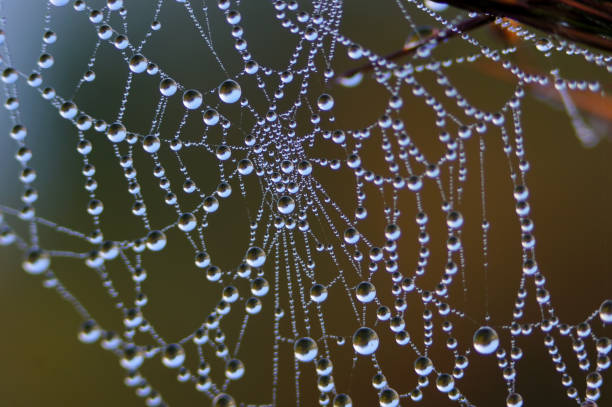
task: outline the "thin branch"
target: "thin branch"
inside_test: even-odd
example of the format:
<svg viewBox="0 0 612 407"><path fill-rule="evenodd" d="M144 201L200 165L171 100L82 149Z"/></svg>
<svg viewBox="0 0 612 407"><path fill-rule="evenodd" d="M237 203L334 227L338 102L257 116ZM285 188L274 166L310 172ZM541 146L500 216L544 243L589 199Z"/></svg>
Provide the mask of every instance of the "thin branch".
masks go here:
<svg viewBox="0 0 612 407"><path fill-rule="evenodd" d="M432 44L437 44L453 37L490 23L494 20L494 17L486 15L482 15L464 20L457 24L455 30L448 29L444 30L435 30L429 35L400 50L387 55L382 58L389 61L398 59L404 56L409 55L417 51L422 46L429 43ZM337 78L337 79L350 77L360 72L368 72L374 68L374 64L366 64L347 71Z"/></svg>

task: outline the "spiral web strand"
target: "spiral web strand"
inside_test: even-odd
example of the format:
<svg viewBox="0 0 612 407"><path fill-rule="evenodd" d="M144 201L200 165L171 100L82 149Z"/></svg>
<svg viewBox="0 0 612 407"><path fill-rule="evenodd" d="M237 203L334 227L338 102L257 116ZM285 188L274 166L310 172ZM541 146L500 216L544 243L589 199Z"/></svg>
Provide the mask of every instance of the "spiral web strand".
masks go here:
<svg viewBox="0 0 612 407"><path fill-rule="evenodd" d="M584 146L591 146L600 141L575 108L567 89L606 94L598 82L566 80L559 69L532 75L510 61L518 46L491 48L467 31L454 38L472 52L444 60L436 52L445 45L427 41L407 62L390 60L343 34L344 2L336 0L307 2L263 1L259 4L297 45L281 68L273 68L250 51L248 25L240 1L159 0L151 3L152 17L141 41L133 39L127 0L85 1L50 0L46 5L44 38L35 68L13 66L10 50L11 32L4 27L1 36L3 94L20 169L23 207L1 203L0 244L17 246L24 256L23 270L44 277L44 284L71 304L84 321L77 337L84 343L97 343L116 356L126 373L125 382L150 406L166 405L162 384L149 382L142 368L157 362L177 371L179 381L199 392L214 406L253 405L287 405L280 393L291 387L294 405L310 405L304 400L315 393L320 405L361 405L345 378L371 371L371 391L384 407L427 401L426 389L432 387L460 405L478 405L477 396L462 391L462 380L474 352L495 360L508 391L499 397L510 407L524 405L519 386L522 337L534 335L542 339L569 398L582 406L596 406L612 346L600 325L612 322L612 301L608 300L578 324L564 323L556 313L545 277L537 262L527 180L530 165L525 152L522 123L525 90L554 85ZM22 92L37 92L73 128L84 179L89 226L82 230L37 216L37 173L30 160L38 153L19 102ZM485 169L490 151L501 146L515 201L515 214L520 224L520 262L512 317L499 324L490 311L491 293L484 289L482 316L473 316L465 309L471 273L476 269L489 281L490 223L486 201L495 181ZM191 331L178 338L166 338L147 315L147 277L157 260L177 245L191 249L187 268L201 270L202 292L216 302ZM182 82L181 71L165 71L164 61L148 54L155 36L185 24L193 27L214 68L226 78L211 88L196 88ZM84 72L68 94L57 91L45 79L56 63L53 50L62 46L62 27L54 20L68 14L70 19L86 22L97 37ZM471 103L448 73L450 68L474 63L485 59L513 77L513 93L496 112L484 112ZM63 258L96 274L122 317L123 328L116 332L103 326L54 270L54 263ZM553 38L539 38L528 29L499 18L492 24L521 44L545 54L565 54L605 73L612 67L612 58ZM96 81L109 51L121 60L122 95L115 115L96 115L78 96ZM334 89L342 86L346 93L367 83L385 93L384 104L372 107L379 116L366 126L339 126ZM256 391L266 399L252 401L232 391L235 382L256 382L257 367L243 350L250 331L262 329L272 350L271 388ZM427 36L415 21L415 15L453 33L466 12L452 17L434 10L440 5L400 0L391 2L415 42ZM237 199L248 219L236 241L231 264L217 263L215 218L236 216L223 207ZM406 113L414 103L426 107L435 117L437 151L422 145L420 135L409 133ZM121 215L105 210L105 199L122 194L122 210L141 221L138 227L107 233L104 219ZM396 353L416 375L412 382L387 375L381 355ZM468 175L478 180L478 219L465 215ZM335 62L346 58L371 65L372 70L342 76ZM78 241L72 250L55 248L53 240L41 238L43 228ZM115 270L131 275L133 292L123 293L113 278ZM130 120L131 105L144 105L152 114L145 120ZM228 59L217 42L224 35L232 41L234 55ZM182 20L161 21L169 7L182 9ZM477 224L479 238L463 239L467 223ZM575 355L563 355L556 344L569 338ZM332 181L338 176L353 189L348 198ZM441 253L430 246L442 220ZM540 314L528 319L524 311L528 302L536 303ZM124 173L122 181L103 173L111 167ZM154 180L158 193L145 195L144 184ZM154 88L155 98L135 96L145 87ZM167 223L156 207L170 210L173 219ZM565 366L574 357L578 361L578 375ZM105 157L93 154L101 143L110 151ZM274 313L268 322L258 320L267 309ZM462 329L472 332L467 341L455 332ZM342 298L345 308L330 304L334 297ZM73 142L61 141L62 150L72 149ZM114 185L112 195L105 183Z"/></svg>

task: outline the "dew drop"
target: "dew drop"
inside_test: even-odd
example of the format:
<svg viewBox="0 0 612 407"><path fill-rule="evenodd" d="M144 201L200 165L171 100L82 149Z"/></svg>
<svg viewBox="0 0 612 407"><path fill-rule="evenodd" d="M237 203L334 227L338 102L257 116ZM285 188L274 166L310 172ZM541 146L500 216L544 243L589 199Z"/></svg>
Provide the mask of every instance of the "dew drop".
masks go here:
<svg viewBox="0 0 612 407"><path fill-rule="evenodd" d="M183 97L183 105L188 109L192 110L196 109L200 107L203 101L203 95L197 90L191 89L184 92Z"/></svg>
<svg viewBox="0 0 612 407"><path fill-rule="evenodd" d="M165 366L169 368L178 368L184 363L185 359L185 353L181 345L175 344L170 344L165 347L163 352L162 361Z"/></svg>
<svg viewBox="0 0 612 407"><path fill-rule="evenodd" d="M354 334L352 338L353 347L356 352L361 355L370 355L374 353L377 349L379 345L379 337L375 331L368 327L360 327Z"/></svg>
<svg viewBox="0 0 612 407"><path fill-rule="evenodd" d="M499 345L499 338L497 332L492 328L488 326L483 326L476 331L473 337L473 346L477 352L484 355L494 353L497 349Z"/></svg>
<svg viewBox="0 0 612 407"><path fill-rule="evenodd" d="M166 245L167 239L164 233L158 230L150 231L147 236L146 243L147 248L152 251L159 251L163 249Z"/></svg>
<svg viewBox="0 0 612 407"><path fill-rule="evenodd" d="M266 260L266 254L264 250L258 247L254 246L248 249L246 255L246 261L249 266L257 268L263 266Z"/></svg>
<svg viewBox="0 0 612 407"><path fill-rule="evenodd" d="M241 95L241 89L240 85L236 82L230 79L225 81L219 86L218 91L219 98L225 103L231 104L236 102L240 99Z"/></svg>
<svg viewBox="0 0 612 407"><path fill-rule="evenodd" d="M324 94L320 95L317 101L318 108L324 111L328 111L332 109L334 105L334 100L331 95L327 94Z"/></svg>
<svg viewBox="0 0 612 407"><path fill-rule="evenodd" d="M308 337L304 337L297 340L294 344L294 354L297 359L302 362L311 362L317 356L318 352L318 347L316 343L312 338Z"/></svg>

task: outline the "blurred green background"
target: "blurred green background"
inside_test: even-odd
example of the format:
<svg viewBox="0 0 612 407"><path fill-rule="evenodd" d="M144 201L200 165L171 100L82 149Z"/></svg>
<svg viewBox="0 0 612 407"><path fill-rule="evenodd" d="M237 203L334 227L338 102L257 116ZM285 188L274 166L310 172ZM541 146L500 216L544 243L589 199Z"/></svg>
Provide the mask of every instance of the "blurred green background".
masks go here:
<svg viewBox="0 0 612 407"><path fill-rule="evenodd" d="M558 100L528 90L522 107L526 152L531 165L528 178L540 269L544 272L556 311L562 322L577 324L611 296L612 231L612 150L609 121L586 114L603 138L595 148L583 148ZM125 373L113 356L96 345L84 345L77 340L80 317L53 291L43 288L41 277L26 275L21 269L22 253L14 246L0 248L0 315L2 319L0 383L0 406L127 406L144 404L122 381ZM493 327L509 323L520 276L520 236L506 160L498 133L491 131L484 136L487 147L485 158L487 212L491 225L488 280L483 277L480 254L480 205L477 138L467 142L468 176L461 210L466 218L465 233L467 299L463 302L460 283L457 279L450 301L470 317L456 322L456 335L464 351L474 330L484 321L484 297L488 294ZM5 28L14 66L27 74L35 66L44 29L56 30L59 42L49 47L57 63L44 74L45 82L92 115L111 122L118 112L128 67L109 44L101 45L95 66L96 80L71 96L86 67L96 41L95 29L84 13L75 13L70 7L52 8L49 28L44 23L45 1L4 1ZM38 173L37 215L88 234L93 229L84 207L87 202L75 129L21 79L19 83L22 117L29 131L27 142L35 154L31 163ZM193 254L184 237L171 230L168 247L163 253L144 257L149 278L144 285L150 302L145 309L147 318L169 342L180 339L199 325L217 302L221 287L211 286L193 265ZM187 87L211 90L226 78L180 4L167 0L160 15L162 30L154 35L142 52ZM134 239L146 231L130 212L131 202L114 155L103 134L87 133L95 148L90 158L98 169L99 195L105 204L103 231L109 239ZM393 3L357 1L345 3L341 32L381 55L399 49L412 31ZM249 180L247 200L240 196L238 184L216 217L211 218L207 242L215 263L226 269L240 264L248 239L248 222L261 200L255 180ZM247 332L241 354L248 372L230 391L242 402L265 403L270 402L272 365L272 296L264 300L264 310ZM253 1L240 4L248 47L259 64L282 70L297 41L277 24L270 1ZM541 332L518 340L526 357L519 363L517 389L530 405L571 405L544 347ZM106 294L97 275L77 260L53 260L53 270L103 327L120 329L121 315ZM321 127L361 129L381 116L388 95L376 81L368 77L358 88L327 87L336 100L335 121ZM457 87L477 108L494 112L512 95L514 82L499 78L500 68L479 62L450 68L447 73ZM460 388L476 406L504 405L505 387L494 358L472 355ZM353 368L351 343L334 348L334 376L338 391L351 393L355 406L372 406L378 398L369 383L374 370L360 359ZM532 45L518 44L519 52L508 57L529 72L547 72L557 66L570 77L609 83L609 75L576 56L544 58ZM391 385L402 393L413 389L417 379L412 369L415 352L398 349L389 334L380 329L382 345L377 357ZM431 109L407 91L402 114L409 133L425 154L436 156L441 152ZM5 109L0 114L0 196L0 204L20 208L20 189L14 142L6 134L11 126ZM181 384L157 359L145 362L143 372L171 406L208 405L209 401L189 384ZM157 78L137 78L133 84L124 121L129 128L147 133L157 99ZM151 174L152 162L139 152L135 161L154 228L174 222L175 214L167 208ZM438 193L433 185L425 185L424 200L432 221L431 268L437 280L442 272L445 232ZM232 49L230 28L212 2L209 7L213 42L230 75L236 75L244 66ZM316 169L314 173L338 203L350 213L355 199L354 177L345 170L335 175L327 169ZM411 194L402 196L403 230L401 261L409 275L416 262L415 202ZM328 328L349 338L355 328L344 312L350 312L345 292L336 285L324 307ZM184 152L183 158L193 177L208 192L217 185L216 162L209 153ZM151 21L154 9L148 2L128 2L129 39L139 42ZM295 405L291 345L282 346L279 406ZM42 247L87 251L88 245L40 228ZM380 242L382 202L368 200L370 218L360 232ZM162 135L173 136L183 112L178 97L173 98L162 126ZM311 366L303 367L302 405L314 405L318 396ZM422 341L422 306L418 300L406 317L407 327L416 342ZM434 52L436 58L479 52L456 38ZM131 281L125 269L114 263L109 270L117 288L130 299ZM378 137L370 139L366 148L372 169L384 170ZM430 384L421 406L453 405ZM317 157L345 159L344 150L319 144L310 153ZM192 114L181 138L198 139L202 126L198 114ZM452 355L437 342L431 353L443 368L451 368ZM571 372L579 370L567 337L558 344ZM500 47L504 43L494 31L485 27L474 34L485 43ZM174 157L161 154L174 186L181 182ZM243 92L257 108L260 98L254 82L243 81ZM334 67L337 73L355 66L340 47ZM322 260L316 271L324 283L338 273ZM242 316L231 317L228 341L233 346ZM610 385L605 381L599 406L611 404ZM612 330L595 320L592 325L597 334L610 337ZM417 76L428 89L435 89L433 75L424 73ZM433 20L412 9L417 25L431 25ZM319 80L312 83L311 103L325 89ZM7 221L25 237L27 227L13 217ZM244 135L232 129L229 143L240 146ZM379 274L378 292L389 292L390 283ZM240 110L234 106L222 112L232 119L240 116ZM574 375L579 392L584 395L584 375ZM187 346L188 364L195 368L194 348ZM525 317L539 317L533 303ZM502 333L502 346L509 347L509 335ZM88 1L92 7L102 7L103 1ZM438 326L434 338L445 338ZM444 106L454 112L457 107L449 103ZM196 202L182 195L183 202Z"/></svg>

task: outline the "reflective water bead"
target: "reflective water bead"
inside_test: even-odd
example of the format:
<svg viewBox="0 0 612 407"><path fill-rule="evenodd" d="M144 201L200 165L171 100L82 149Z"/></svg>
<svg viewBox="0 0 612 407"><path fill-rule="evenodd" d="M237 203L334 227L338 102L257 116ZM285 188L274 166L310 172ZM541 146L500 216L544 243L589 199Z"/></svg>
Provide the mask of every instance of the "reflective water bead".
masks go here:
<svg viewBox="0 0 612 407"><path fill-rule="evenodd" d="M433 371L434 367L432 362L428 357L424 356L420 356L415 360L414 365L414 369L416 373L420 376L427 376Z"/></svg>
<svg viewBox="0 0 612 407"><path fill-rule="evenodd" d="M599 316L603 323L606 324L612 323L612 300L605 300L601 305L599 309Z"/></svg>
<svg viewBox="0 0 612 407"><path fill-rule="evenodd" d="M352 400L347 394L342 393L335 395L333 402L333 407L353 407Z"/></svg>
<svg viewBox="0 0 612 407"><path fill-rule="evenodd" d="M316 342L312 338L308 337L303 337L295 341L294 346L294 353L295 357L298 361L305 362L311 362L317 356L318 352L318 347Z"/></svg>
<svg viewBox="0 0 612 407"><path fill-rule="evenodd" d="M203 114L203 121L206 125L210 126L214 126L215 125L219 122L220 118L219 114L216 110L212 109L207 109Z"/></svg>
<svg viewBox="0 0 612 407"><path fill-rule="evenodd" d="M451 391L454 387L455 385L453 377L451 375L444 373L438 375L436 379L436 386L440 392L447 393Z"/></svg>
<svg viewBox="0 0 612 407"><path fill-rule="evenodd" d="M154 230L149 232L147 236L146 243L147 248L152 251L159 251L163 249L166 245L167 239L164 233L158 230Z"/></svg>
<svg viewBox="0 0 612 407"><path fill-rule="evenodd" d="M127 129L122 123L116 122L111 124L108 128L107 132L107 136L110 141L116 143L122 142L126 138L127 134Z"/></svg>
<svg viewBox="0 0 612 407"><path fill-rule="evenodd" d="M169 78L164 78L166 79L161 80L159 86L160 93L164 96L169 97L175 94L178 88L176 83L173 79Z"/></svg>
<svg viewBox="0 0 612 407"><path fill-rule="evenodd" d="M497 349L499 345L499 338L497 332L492 328L488 326L483 326L476 331L473 337L473 345L476 351L481 354L490 354L494 353Z"/></svg>
<svg viewBox="0 0 612 407"><path fill-rule="evenodd" d="M181 366L184 362L185 358L185 353L182 347L178 344L170 344L165 347L163 352L162 361L165 366L169 368L177 368Z"/></svg>
<svg viewBox="0 0 612 407"><path fill-rule="evenodd" d="M236 403L233 397L229 395L224 393L221 393L214 397L214 398L212 402L212 407L236 407Z"/></svg>
<svg viewBox="0 0 612 407"><path fill-rule="evenodd" d="M310 297L312 301L316 303L320 303L324 302L327 298L328 294L327 288L324 285L320 284L316 284L311 287L310 292Z"/></svg>
<svg viewBox="0 0 612 407"><path fill-rule="evenodd" d="M360 327L354 334L352 338L353 347L356 352L361 355L370 355L374 353L378 349L379 343L379 339L377 333L369 327Z"/></svg>
<svg viewBox="0 0 612 407"><path fill-rule="evenodd" d="M353 228L349 228L344 231L344 241L349 244L357 244L357 243L361 237L361 236L357 230L357 229Z"/></svg>
<svg viewBox="0 0 612 407"><path fill-rule="evenodd" d="M199 91L194 89L190 89L183 93L183 105L188 109L192 110L196 109L200 107L203 101L203 96Z"/></svg>
<svg viewBox="0 0 612 407"><path fill-rule="evenodd" d="M241 89L240 85L236 82L230 79L225 81L219 86L218 91L219 98L225 103L231 104L236 102L240 99L241 95Z"/></svg>
<svg viewBox="0 0 612 407"><path fill-rule="evenodd" d="M380 407L395 407L399 406L400 398L398 392L391 388L385 388L380 392L379 397L379 403Z"/></svg>
<svg viewBox="0 0 612 407"><path fill-rule="evenodd" d="M258 247L254 246L248 249L246 253L246 261L249 266L258 268L264 265L266 259L266 255L265 251Z"/></svg>
<svg viewBox="0 0 612 407"><path fill-rule="evenodd" d="M38 248L34 248L29 250L25 258L22 263L22 266L25 271L30 274L40 274L44 272L50 267L51 259L48 253Z"/></svg>
<svg viewBox="0 0 612 407"><path fill-rule="evenodd" d="M95 321L91 320L86 320L82 325L78 335L78 339L82 342L87 344L96 342L100 338L102 331Z"/></svg>
<svg viewBox="0 0 612 407"><path fill-rule="evenodd" d="M334 105L334 100L332 96L328 94L324 94L320 95L317 101L317 105L320 109L324 111L328 111L332 109Z"/></svg>
<svg viewBox="0 0 612 407"><path fill-rule="evenodd" d="M160 139L157 136L153 135L147 135L143 140L143 148L146 152L151 154L156 153L159 149L161 145Z"/></svg>
<svg viewBox="0 0 612 407"><path fill-rule="evenodd" d="M72 102L64 102L60 107L59 112L62 117L66 119L72 119L77 116L78 110L77 105Z"/></svg>
<svg viewBox="0 0 612 407"><path fill-rule="evenodd" d="M356 288L356 296L359 301L363 303L368 303L372 301L376 298L376 291L375 287L370 281L365 281L358 284Z"/></svg>
<svg viewBox="0 0 612 407"><path fill-rule="evenodd" d="M233 380L237 380L244 376L245 371L245 367L242 361L235 359L230 359L226 364L225 370L225 374L228 379Z"/></svg>
<svg viewBox="0 0 612 407"><path fill-rule="evenodd" d="M294 211L295 207L295 202L293 198L287 195L285 195L278 199L277 204L277 208L279 212L286 215L291 213Z"/></svg>
<svg viewBox="0 0 612 407"><path fill-rule="evenodd" d="M136 54L130 59L129 64L129 68L132 72L137 73L141 73L145 71L147 69L148 61L144 56L140 54Z"/></svg>

